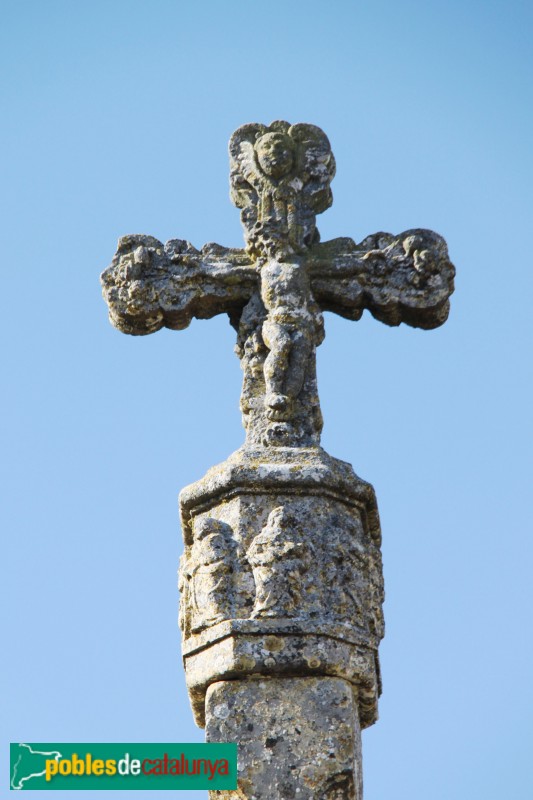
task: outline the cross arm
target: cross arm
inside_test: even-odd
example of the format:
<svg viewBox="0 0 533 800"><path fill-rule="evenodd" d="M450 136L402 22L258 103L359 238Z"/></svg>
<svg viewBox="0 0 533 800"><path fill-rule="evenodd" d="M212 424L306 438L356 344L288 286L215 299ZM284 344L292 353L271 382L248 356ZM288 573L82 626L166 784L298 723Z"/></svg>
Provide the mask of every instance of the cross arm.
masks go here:
<svg viewBox="0 0 533 800"><path fill-rule="evenodd" d="M177 330L186 328L194 317L205 319L221 313L228 313L232 322L237 321L243 307L249 300L258 283L258 278L251 261L244 250L227 248L214 244L207 244L200 251L184 240L174 239L164 244L153 237L142 235L127 235L119 240L117 251L111 264L101 275L103 294L109 308L110 322L122 332L135 335L150 334L164 327Z"/></svg>
<svg viewBox="0 0 533 800"><path fill-rule="evenodd" d="M392 326L398 325L402 322L414 327L432 329L444 323L449 313L449 298L453 291L455 270L449 259L446 244L442 237L429 230L413 229L395 236L388 233L376 233L366 238L358 245L350 238L340 238L313 246L310 256L310 266L313 295L323 310L329 310L349 319L358 320L366 307L376 319Z"/></svg>

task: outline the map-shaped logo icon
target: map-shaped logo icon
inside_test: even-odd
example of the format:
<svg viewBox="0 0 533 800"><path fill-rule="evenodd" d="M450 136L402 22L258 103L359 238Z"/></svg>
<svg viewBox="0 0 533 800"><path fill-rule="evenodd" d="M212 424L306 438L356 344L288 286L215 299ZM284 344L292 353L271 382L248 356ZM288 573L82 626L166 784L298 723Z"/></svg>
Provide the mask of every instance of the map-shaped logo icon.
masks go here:
<svg viewBox="0 0 533 800"><path fill-rule="evenodd" d="M32 787L26 787L25 784L35 778L44 778L46 770L46 761L52 759L58 761L63 755L57 751L41 751L34 749L29 745L24 743L20 743L12 747L11 761L12 765L10 787L15 790L19 790Z"/></svg>

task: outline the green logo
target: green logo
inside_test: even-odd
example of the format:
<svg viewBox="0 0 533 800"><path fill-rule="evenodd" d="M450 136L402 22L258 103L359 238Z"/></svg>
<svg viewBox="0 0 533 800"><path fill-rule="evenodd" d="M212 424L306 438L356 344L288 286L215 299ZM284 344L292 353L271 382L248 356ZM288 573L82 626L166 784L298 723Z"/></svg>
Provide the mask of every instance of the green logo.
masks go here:
<svg viewBox="0 0 533 800"><path fill-rule="evenodd" d="M229 790L237 788L237 743L207 744L175 743L144 744L136 743L74 743L11 743L10 748L10 790L54 789L117 789L121 790L188 789Z"/></svg>

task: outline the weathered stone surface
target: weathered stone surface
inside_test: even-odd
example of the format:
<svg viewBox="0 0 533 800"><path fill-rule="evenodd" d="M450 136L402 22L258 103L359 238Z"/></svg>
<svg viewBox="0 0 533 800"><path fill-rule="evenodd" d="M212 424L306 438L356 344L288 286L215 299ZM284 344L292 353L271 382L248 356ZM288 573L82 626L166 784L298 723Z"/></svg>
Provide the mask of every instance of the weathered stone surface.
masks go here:
<svg viewBox="0 0 533 800"><path fill-rule="evenodd" d="M238 741L238 789L234 791L209 793L211 800L330 800L362 800L361 744L357 710L350 684L338 678L290 678L221 682L212 684L207 695L206 740L210 742Z"/></svg>
<svg viewBox="0 0 533 800"><path fill-rule="evenodd" d="M324 339L324 310L357 320L366 308L383 323L431 329L446 321L454 275L444 240L434 232L415 228L398 235L377 232L357 244L347 237L321 243L315 217L331 206L335 162L327 136L316 126L278 121L268 126L253 123L239 128L230 140L231 198L241 211L246 248L234 250L210 243L199 250L180 238L164 243L145 235L123 236L112 263L101 277L112 324L124 332L143 336L165 327L180 330L193 320L226 312L237 333L236 351L244 373L240 407L247 436L244 446L179 495L185 548L180 565L180 621L187 685L195 718L211 741L239 741L240 785L228 798L322 798L326 800L361 800L360 730L377 720L377 700L381 690L378 649L384 631L381 535L374 490L354 474L350 465L332 458L319 447L322 422L316 379L316 349Z"/></svg>

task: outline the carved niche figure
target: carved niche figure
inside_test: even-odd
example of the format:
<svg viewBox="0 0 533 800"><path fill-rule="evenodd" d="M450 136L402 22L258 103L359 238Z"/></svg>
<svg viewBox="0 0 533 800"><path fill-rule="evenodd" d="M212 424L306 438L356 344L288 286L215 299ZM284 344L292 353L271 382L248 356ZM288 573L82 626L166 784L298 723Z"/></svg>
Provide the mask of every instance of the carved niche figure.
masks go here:
<svg viewBox="0 0 533 800"><path fill-rule="evenodd" d="M360 627L365 627L365 610L368 600L368 571L369 559L362 546L352 542L350 546L342 548L338 571L341 600L339 604L339 610L350 618Z"/></svg>
<svg viewBox="0 0 533 800"><path fill-rule="evenodd" d="M188 570L190 577L188 588L188 598L184 598L184 602L188 601L191 616L190 627L193 632L232 617L233 579L235 556L235 546L230 525L213 518L203 518L194 524L194 541L188 561Z"/></svg>
<svg viewBox="0 0 533 800"><path fill-rule="evenodd" d="M191 576L189 562L186 552L180 556L178 575L178 588L180 595L178 622L180 628L185 637L189 636L191 631L191 614L190 593L189 589Z"/></svg>
<svg viewBox="0 0 533 800"><path fill-rule="evenodd" d="M340 541L332 551L331 568L328 579L335 584L338 598L336 605L332 610L335 615L351 621L373 639L380 641L384 634L384 621L382 605L384 600L384 589L380 549L372 541L363 543L357 540L353 530L348 529L350 536L348 541Z"/></svg>
<svg viewBox="0 0 533 800"><path fill-rule="evenodd" d="M252 568L256 589L256 596L251 618L295 616L300 604L302 592L302 579L310 564L309 546L303 541L295 518L282 507L277 507L269 515L266 525L254 539L247 552L247 558Z"/></svg>
<svg viewBox="0 0 533 800"><path fill-rule="evenodd" d="M376 636L378 641L384 637L385 627L383 609L383 604L385 595L384 590L383 569L381 551L379 547L373 544L369 551L369 570L370 598L368 614L369 614L369 625L371 633Z"/></svg>

